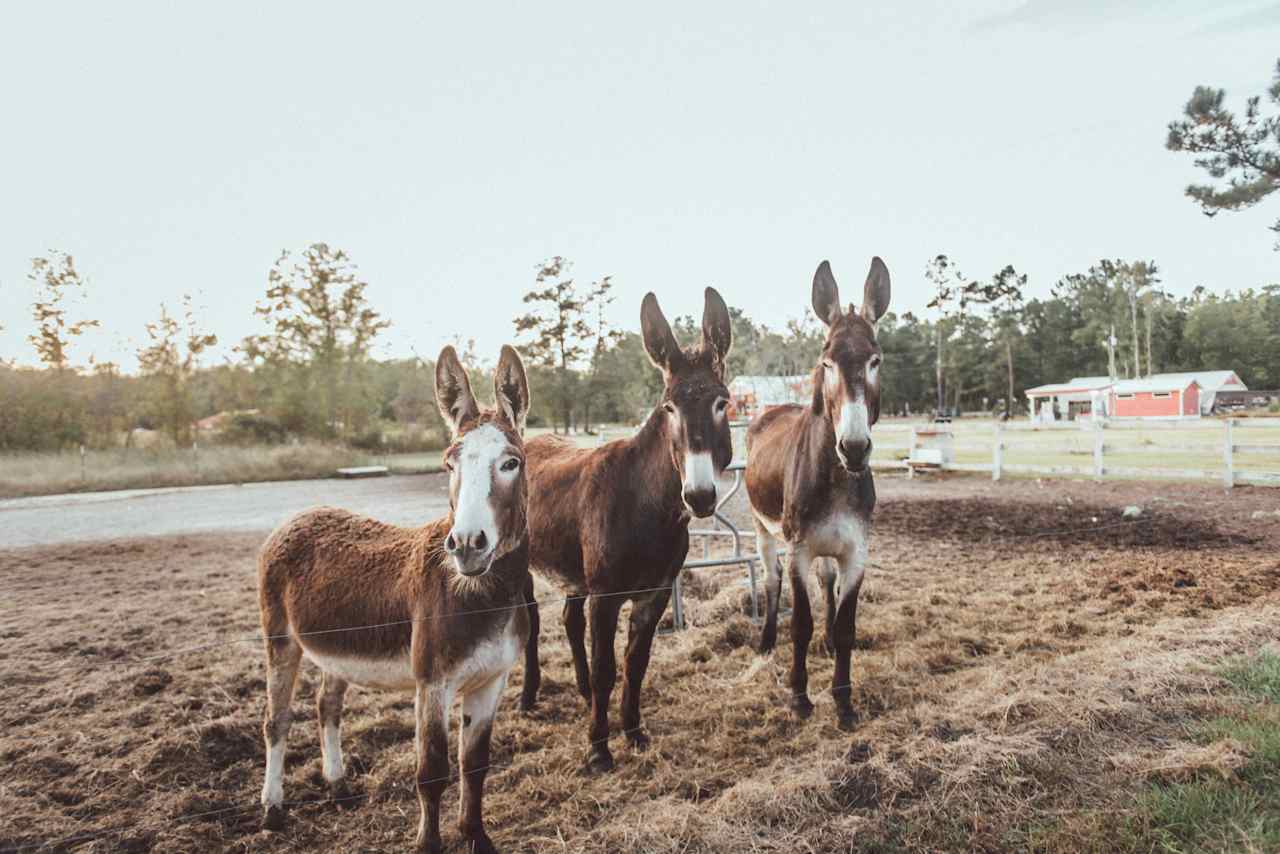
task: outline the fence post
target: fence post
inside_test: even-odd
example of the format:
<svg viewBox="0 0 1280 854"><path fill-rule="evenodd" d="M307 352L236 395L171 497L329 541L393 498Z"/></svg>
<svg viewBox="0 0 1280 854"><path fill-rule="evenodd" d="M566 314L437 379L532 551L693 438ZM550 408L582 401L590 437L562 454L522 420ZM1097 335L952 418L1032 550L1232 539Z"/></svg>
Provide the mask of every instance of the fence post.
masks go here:
<svg viewBox="0 0 1280 854"><path fill-rule="evenodd" d="M1224 456L1224 484L1225 488L1229 489L1233 488L1234 484L1233 451L1233 419L1228 417L1225 421Z"/></svg>
<svg viewBox="0 0 1280 854"><path fill-rule="evenodd" d="M998 481L1001 479L1003 455L1003 422L997 421L995 425L995 434L993 450L992 481Z"/></svg>
<svg viewBox="0 0 1280 854"><path fill-rule="evenodd" d="M917 437L916 428L913 424L911 428L911 439L909 449L907 464L907 471L908 479L913 479L915 471L912 461L915 457L915 452L917 448ZM770 570L766 569L766 572Z"/></svg>
<svg viewBox="0 0 1280 854"><path fill-rule="evenodd" d="M1094 418L1094 441L1093 454L1094 474L1095 480L1101 480L1105 474L1104 461L1104 424L1100 419Z"/></svg>
<svg viewBox="0 0 1280 854"><path fill-rule="evenodd" d="M193 440L192 451L193 449L194 468L195 474L199 477L200 469L198 450L198 442Z"/></svg>
<svg viewBox="0 0 1280 854"><path fill-rule="evenodd" d="M79 447L81 466L81 480L83 484L87 479L86 470L86 449L83 443Z"/></svg>

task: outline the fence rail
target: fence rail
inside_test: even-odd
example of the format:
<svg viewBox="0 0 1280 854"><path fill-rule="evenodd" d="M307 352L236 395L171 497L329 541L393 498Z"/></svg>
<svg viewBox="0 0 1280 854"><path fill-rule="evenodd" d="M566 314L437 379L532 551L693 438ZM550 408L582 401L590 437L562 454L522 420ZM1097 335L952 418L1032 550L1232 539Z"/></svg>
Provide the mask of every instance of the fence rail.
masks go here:
<svg viewBox="0 0 1280 854"><path fill-rule="evenodd" d="M995 423L990 439L984 442L971 435L959 438L948 428L932 425L911 427L911 442L904 464L910 473L926 468L961 471L990 472L994 481L1006 473L1104 477L1113 476L1161 479L1220 480L1227 489L1239 484L1280 485L1280 419L1225 419L1221 421L1159 422L1098 421L1073 424L1033 425ZM1125 431L1176 431L1182 429L1204 433L1219 428L1221 437L1218 441L1147 439L1140 443L1120 441ZM1010 462L1007 456L1008 451L1034 451L1046 457L1090 457L1090 464ZM1276 430L1277 442L1235 441L1236 429ZM1124 465L1123 456L1169 456L1171 466ZM954 461L954 451L989 452L991 462ZM1017 433L1070 433L1054 440L1017 437ZM1177 456L1188 454L1201 455L1190 465L1178 465ZM936 449L940 436L945 442L945 452L920 453L931 447ZM1208 455L1221 455L1220 467L1208 463L1203 458ZM1251 458L1247 455L1263 455L1275 458L1274 463ZM1116 439L1110 441L1105 438L1110 431ZM1240 466L1242 454L1246 465Z"/></svg>

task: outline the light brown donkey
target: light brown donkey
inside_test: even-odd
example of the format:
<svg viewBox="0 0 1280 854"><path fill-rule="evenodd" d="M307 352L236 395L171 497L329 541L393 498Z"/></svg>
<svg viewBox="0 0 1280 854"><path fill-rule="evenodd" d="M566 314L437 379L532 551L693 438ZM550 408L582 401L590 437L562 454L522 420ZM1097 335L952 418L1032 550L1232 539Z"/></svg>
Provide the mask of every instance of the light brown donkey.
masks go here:
<svg viewBox="0 0 1280 854"><path fill-rule="evenodd" d="M436 366L436 400L454 439L444 456L450 475L450 515L416 529L400 528L332 507L305 511L277 529L264 544L259 559L259 589L262 625L266 639L268 703L264 729L268 763L262 795L265 827L279 829L284 819L282 780L291 702L301 657L307 656L323 673L318 702L324 777L341 797L344 772L339 737L341 707L347 684L415 691L417 788L420 810L417 844L420 851L442 851L439 829L440 799L449 781L448 722L454 697L462 697L462 728L458 743L462 785L460 829L473 852L494 851L481 820L481 798L494 715L510 669L527 640L528 620L522 594L528 583L527 487L522 436L529 400L526 373L514 348L503 347L495 378L496 410L481 411L453 347L443 349Z"/></svg>
<svg viewBox="0 0 1280 854"><path fill-rule="evenodd" d="M857 722L851 701L850 663L858 596L865 569L875 492L870 468L871 430L879 416L881 354L874 328L890 302L890 278L884 263L875 257L866 280L861 310L841 308L836 283L826 260L816 269L811 300L817 316L829 327L823 350L813 373L813 398L809 406L789 405L769 410L749 426L746 480L760 555L766 574L767 613L759 651L769 653L775 645L781 574L776 538L782 538L792 550L791 566L793 658L790 672L791 708L804 718L814 709L807 695L806 655L813 628L807 585L808 570L816 557L835 557L839 570L821 574L826 598L825 641L836 657L832 691L840 726L848 730Z"/></svg>

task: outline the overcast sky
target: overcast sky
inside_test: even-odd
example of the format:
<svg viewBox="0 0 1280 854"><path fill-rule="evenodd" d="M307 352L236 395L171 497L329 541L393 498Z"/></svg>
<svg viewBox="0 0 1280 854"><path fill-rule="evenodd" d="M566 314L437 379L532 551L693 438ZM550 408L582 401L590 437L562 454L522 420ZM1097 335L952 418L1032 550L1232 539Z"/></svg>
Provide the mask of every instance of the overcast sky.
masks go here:
<svg viewBox="0 0 1280 854"><path fill-rule="evenodd" d="M0 11L0 325L0 357L31 361L29 258L53 247L71 252L91 284L87 310L104 325L77 353L134 363L131 354L160 303L192 291L223 352L259 326L251 312L277 254L321 240L347 250L368 281L372 304L393 321L376 355L432 355L454 335L476 338L486 358L507 340L538 261L557 253L573 260L579 280L614 275L616 323L637 329L641 296L653 289L670 316L698 311L708 283L755 318L777 326L804 311L815 264L829 257L846 300L857 298L871 255L883 255L893 276L893 310L921 310L927 300L922 272L933 254L948 252L969 277L987 276L1008 262L1031 275L1033 294L1104 256L1156 259L1171 292L1252 287L1280 280L1280 254L1272 251L1276 204L1207 220L1181 192L1197 175L1188 157L1163 150L1165 132L1198 82L1226 87L1233 106L1265 88L1280 52L1280 3L1255 0L984 0L968 3L938 1L800 7L793 3L246 4L25 3Z"/></svg>

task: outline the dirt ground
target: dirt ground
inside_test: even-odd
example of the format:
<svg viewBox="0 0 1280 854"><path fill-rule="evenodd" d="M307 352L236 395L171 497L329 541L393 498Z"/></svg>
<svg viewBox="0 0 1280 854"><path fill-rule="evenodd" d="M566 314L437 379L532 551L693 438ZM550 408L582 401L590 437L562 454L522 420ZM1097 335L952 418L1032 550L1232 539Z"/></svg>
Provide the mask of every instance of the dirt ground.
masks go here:
<svg viewBox="0 0 1280 854"><path fill-rule="evenodd" d="M828 693L832 663L814 643L810 681L815 717L799 722L787 709L788 619L771 658L759 658L740 569L686 575L688 631L659 638L642 702L653 747L636 754L615 731L616 771L602 777L585 774L586 707L575 691L557 606L543 608L544 685L540 706L528 716L515 711L522 673L516 668L497 723L485 804L490 832L501 849L515 851L630 851L1071 850L1095 846L1107 823L1123 820L1135 790L1154 774L1196 762L1183 722L1219 704L1227 689L1208 669L1225 656L1252 652L1280 636L1280 490L1144 484L877 477L880 495L853 659L858 730L839 732ZM0 551L0 851L21 847L86 851L404 851L412 841L416 817L411 696L351 689L342 728L352 799L331 803L321 779L314 705L317 674L304 668L290 741L284 797L294 803L284 833L259 830L263 665L258 633L253 566L261 535L236 533L123 540ZM1127 504L1143 508L1137 519L1122 518Z"/></svg>

